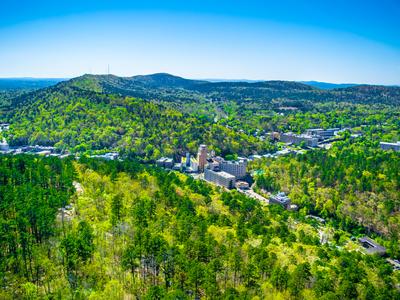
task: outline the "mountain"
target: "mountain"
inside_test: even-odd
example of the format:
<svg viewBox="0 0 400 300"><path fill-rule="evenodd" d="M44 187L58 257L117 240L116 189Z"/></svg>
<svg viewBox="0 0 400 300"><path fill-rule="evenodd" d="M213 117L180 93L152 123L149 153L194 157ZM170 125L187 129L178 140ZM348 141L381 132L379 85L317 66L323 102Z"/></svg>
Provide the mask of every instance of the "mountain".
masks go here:
<svg viewBox="0 0 400 300"><path fill-rule="evenodd" d="M165 88L189 88L194 85L200 84L207 83L207 81L186 79L181 77L172 75L167 73L155 73L157 74L145 75L139 75L128 78L130 80L136 82L141 83L146 86L150 87Z"/></svg>
<svg viewBox="0 0 400 300"><path fill-rule="evenodd" d="M319 102L333 101L338 102L380 103L400 105L400 87L364 85L333 87L328 90L315 87L301 82L283 81L259 81L255 82L237 81L210 82L203 80L192 80L164 73L148 75L141 75L130 77L119 77L112 75L85 75L60 84L74 86L81 89L120 95L137 97L145 99L172 102L182 102L229 101L257 103L269 108L273 108L270 104L278 99L292 106L295 101L300 105L308 101Z"/></svg>
<svg viewBox="0 0 400 300"><path fill-rule="evenodd" d="M347 83L349 84L343 83L339 84L323 82L315 81L301 81L301 83L320 89L326 90L343 88L352 87L357 85L359 84Z"/></svg>

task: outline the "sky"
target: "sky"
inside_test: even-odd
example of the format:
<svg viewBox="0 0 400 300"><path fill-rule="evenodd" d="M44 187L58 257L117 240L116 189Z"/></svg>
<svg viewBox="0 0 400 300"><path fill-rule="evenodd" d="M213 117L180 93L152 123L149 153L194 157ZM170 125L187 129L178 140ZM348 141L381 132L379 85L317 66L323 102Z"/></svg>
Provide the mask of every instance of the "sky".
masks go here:
<svg viewBox="0 0 400 300"><path fill-rule="evenodd" d="M29 1L1 0L0 5L0 77L47 77L69 78L88 73L99 74L110 73L121 76L165 72L189 78L200 78L307 81L312 80L339 83L358 83L400 85L400 0L346 0L327 1L307 0L254 1L218 0L161 0L157 1L83 0L43 0Z"/></svg>

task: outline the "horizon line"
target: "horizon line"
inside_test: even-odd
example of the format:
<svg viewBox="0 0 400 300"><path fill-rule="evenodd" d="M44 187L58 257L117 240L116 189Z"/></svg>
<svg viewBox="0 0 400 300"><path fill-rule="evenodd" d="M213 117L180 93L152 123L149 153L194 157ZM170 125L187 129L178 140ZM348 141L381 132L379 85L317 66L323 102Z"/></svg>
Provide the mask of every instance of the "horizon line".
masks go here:
<svg viewBox="0 0 400 300"><path fill-rule="evenodd" d="M183 79L196 80L200 80L212 82L258 82L279 81L294 82L307 84L312 83L322 83L338 85L370 85L375 86L396 87L400 87L400 83L398 84L365 83L343 82L320 81L318 80L298 80L276 79L256 79L234 78L204 78L186 77L166 72L158 72L154 73L142 74L138 74L127 76L123 76L114 74L100 73L85 73L81 75L70 77L47 77L49 76L41 77L23 76L1 77L0 75L0 80L69 80L80 77L86 75L102 76L106 75L110 75L118 77L127 78L138 76L148 76L158 74L165 74L183 78Z"/></svg>

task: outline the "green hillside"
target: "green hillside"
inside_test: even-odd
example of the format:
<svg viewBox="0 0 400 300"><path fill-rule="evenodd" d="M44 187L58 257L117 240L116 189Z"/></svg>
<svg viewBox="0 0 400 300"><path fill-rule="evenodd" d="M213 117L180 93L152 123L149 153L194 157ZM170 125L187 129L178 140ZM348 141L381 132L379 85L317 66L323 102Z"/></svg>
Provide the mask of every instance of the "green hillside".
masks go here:
<svg viewBox="0 0 400 300"><path fill-rule="evenodd" d="M8 138L11 145L53 145L61 149L66 147L74 151L114 149L145 159L151 159L158 158L161 154L171 155L189 150L194 153L200 143L207 143L218 152L223 154L240 153L248 155L255 151L267 151L273 147L267 142L263 142L254 137L238 132L216 123L206 117L195 117L154 102L133 98L96 92L92 89L99 90L97 80L84 79L84 80L73 80L67 84L63 82L58 86L25 95L15 100L16 109L8 115L11 126Z"/></svg>
<svg viewBox="0 0 400 300"><path fill-rule="evenodd" d="M382 258L362 255L346 233L328 226L324 230L330 242L321 246L318 229L313 222L302 219L297 213L284 211L277 206L264 207L258 202L235 192L227 192L183 175L143 166L132 161L116 162L83 159L79 162L28 156L1 156L0 161L0 236L1 299L266 299L398 299L400 295L396 287L400 279Z"/></svg>

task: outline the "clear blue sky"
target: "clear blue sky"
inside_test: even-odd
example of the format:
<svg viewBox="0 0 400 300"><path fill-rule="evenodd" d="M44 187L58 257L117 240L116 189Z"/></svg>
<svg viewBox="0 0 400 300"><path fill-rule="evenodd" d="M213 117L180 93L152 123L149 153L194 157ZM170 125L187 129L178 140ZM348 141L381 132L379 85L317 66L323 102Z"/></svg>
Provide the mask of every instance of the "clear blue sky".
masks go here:
<svg viewBox="0 0 400 300"><path fill-rule="evenodd" d="M154 1L84 0L55 1L45 0L29 1L1 0L0 5L0 77L72 77L87 73L106 73L109 64L111 73L123 76L161 72L167 72L191 78L314 80L320 81L389 84L400 84L400 0L363 1L349 0L324 1L320 0L229 1L221 0Z"/></svg>

